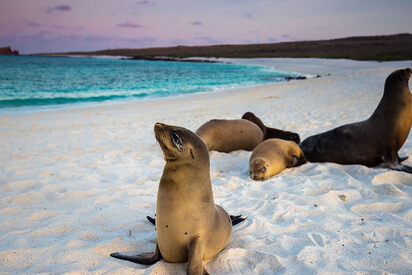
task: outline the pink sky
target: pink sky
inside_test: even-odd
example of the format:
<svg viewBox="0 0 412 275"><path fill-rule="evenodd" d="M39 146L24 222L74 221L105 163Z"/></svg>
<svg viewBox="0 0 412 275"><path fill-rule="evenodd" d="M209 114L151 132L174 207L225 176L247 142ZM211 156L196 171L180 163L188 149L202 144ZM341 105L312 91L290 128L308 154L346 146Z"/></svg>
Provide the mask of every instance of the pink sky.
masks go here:
<svg viewBox="0 0 412 275"><path fill-rule="evenodd" d="M302 40L326 39L362 35L374 35L412 32L412 1L404 0L314 0L310 1L298 0L150 0L65 0L0 0L0 46L8 45L25 53L97 50L109 48L137 48L158 46L260 43Z"/></svg>

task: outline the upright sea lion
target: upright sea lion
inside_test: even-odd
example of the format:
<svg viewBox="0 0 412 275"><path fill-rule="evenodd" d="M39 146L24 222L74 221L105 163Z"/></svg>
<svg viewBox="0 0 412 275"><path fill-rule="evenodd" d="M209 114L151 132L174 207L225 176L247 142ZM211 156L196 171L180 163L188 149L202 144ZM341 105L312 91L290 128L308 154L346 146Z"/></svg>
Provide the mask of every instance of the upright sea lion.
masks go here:
<svg viewBox="0 0 412 275"><path fill-rule="evenodd" d="M383 96L379 104L374 112L367 120L355 123L344 125L329 131L309 137L302 142L300 146L305 155L306 159L311 162L333 162L341 164L359 164L371 167L380 165L384 167L407 172L412 174L412 167L400 164L405 158L398 157L398 151L403 145L409 134L412 122L412 96L409 89L408 81L411 75L411 69L407 68L392 72L386 79Z"/></svg>
<svg viewBox="0 0 412 275"><path fill-rule="evenodd" d="M295 133L274 128L266 127L263 123L254 113L250 112L246 112L242 117L242 119L245 119L250 121L256 124L262 131L264 135L263 140L266 140L272 138L277 138L287 140L291 140L298 144L300 143L300 139L299 134Z"/></svg>
<svg viewBox="0 0 412 275"><path fill-rule="evenodd" d="M240 150L252 151L263 139L263 133L259 127L250 121L242 119L229 120L221 119L214 119L207 122L198 128L196 132L206 144L210 152L211 151L216 151L228 153L233 151Z"/></svg>
<svg viewBox="0 0 412 275"><path fill-rule="evenodd" d="M249 161L250 177L255 180L264 180L283 171L284 169L301 165L307 162L306 161L305 157L298 145L292 141L274 138L265 141L258 145L254 150Z"/></svg>
<svg viewBox="0 0 412 275"><path fill-rule="evenodd" d="M143 254L131 256L113 252L110 256L142 264L153 264L162 258L168 262L188 262L187 274L208 274L203 265L203 260L207 260L214 256L224 248L230 240L232 229L231 219L224 209L214 203L210 174L209 150L200 137L185 128L156 123L154 129L156 138L163 152L166 162L160 182L157 196L156 219L156 228L157 236L155 252L151 254Z"/></svg>

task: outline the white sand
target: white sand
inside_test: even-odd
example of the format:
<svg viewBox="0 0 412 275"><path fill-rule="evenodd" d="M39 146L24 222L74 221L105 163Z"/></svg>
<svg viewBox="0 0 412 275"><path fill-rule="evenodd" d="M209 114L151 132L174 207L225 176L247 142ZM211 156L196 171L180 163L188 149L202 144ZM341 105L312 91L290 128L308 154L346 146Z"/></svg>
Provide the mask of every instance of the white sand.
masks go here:
<svg viewBox="0 0 412 275"><path fill-rule="evenodd" d="M149 267L108 257L111 252L148 252L154 249L155 229L144 217L155 214L157 186L164 164L161 151L154 138L153 126L156 121L183 126L193 130L211 118L238 118L246 111L255 112L267 125L300 133L302 139L346 123L367 119L381 98L386 77L393 70L411 66L411 61L386 63L309 59L246 60L266 64L278 69L313 74L323 74L321 78L281 83L262 87L201 94L136 103L82 108L25 114L0 116L0 273L50 273L82 274L86 273L135 274L185 274L186 264L172 264L161 261ZM210 274L272 274L277 271L289 274L367 273L371 272L412 274L412 175L383 169L372 169L359 165L343 166L330 163L305 165L284 171L275 177L263 182L252 181L248 174L248 160L251 152L236 152L229 154L211 153L211 175L216 203L222 205L229 213L246 215L249 219L234 227L231 241L223 251L205 265ZM405 164L412 165L412 134L399 152L401 156L410 155Z"/></svg>

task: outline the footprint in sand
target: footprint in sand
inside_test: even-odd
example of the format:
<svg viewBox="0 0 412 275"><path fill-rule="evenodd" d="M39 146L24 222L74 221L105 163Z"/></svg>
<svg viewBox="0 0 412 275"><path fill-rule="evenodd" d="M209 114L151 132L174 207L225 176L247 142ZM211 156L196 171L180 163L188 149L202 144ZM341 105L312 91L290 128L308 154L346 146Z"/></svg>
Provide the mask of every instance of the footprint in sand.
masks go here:
<svg viewBox="0 0 412 275"><path fill-rule="evenodd" d="M209 262L206 264L206 268L210 274L272 274L277 273L282 271L283 269L276 256L252 250L243 249L239 248L233 248L229 249L225 249Z"/></svg>
<svg viewBox="0 0 412 275"><path fill-rule="evenodd" d="M308 236L311 241L315 244L320 247L323 247L324 246L323 239L320 235L316 234L308 233Z"/></svg>

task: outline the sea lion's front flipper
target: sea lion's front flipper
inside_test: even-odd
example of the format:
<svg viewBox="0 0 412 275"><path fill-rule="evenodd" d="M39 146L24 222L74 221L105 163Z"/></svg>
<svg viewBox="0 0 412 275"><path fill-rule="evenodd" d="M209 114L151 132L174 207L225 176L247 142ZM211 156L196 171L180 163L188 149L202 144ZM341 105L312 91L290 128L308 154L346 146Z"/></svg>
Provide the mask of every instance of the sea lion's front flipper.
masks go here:
<svg viewBox="0 0 412 275"><path fill-rule="evenodd" d="M231 215L230 216L232 222L232 226L233 226L241 222L246 219L246 217L244 218L243 219L242 215L239 215L235 216ZM155 218L153 218L149 216L147 216L148 221L154 225L155 225Z"/></svg>
<svg viewBox="0 0 412 275"><path fill-rule="evenodd" d="M187 274L192 275L207 275L209 274L205 269L202 262L204 251L204 242L200 239L200 235L192 238L189 244L188 251L189 252Z"/></svg>
<svg viewBox="0 0 412 275"><path fill-rule="evenodd" d="M131 255L127 255L116 252L117 253L111 253L110 256L119 259L130 261L135 263L147 265L151 265L155 263L161 259L162 258L160 252L160 251L158 246L156 242L156 247L154 252L152 253L139 254Z"/></svg>

